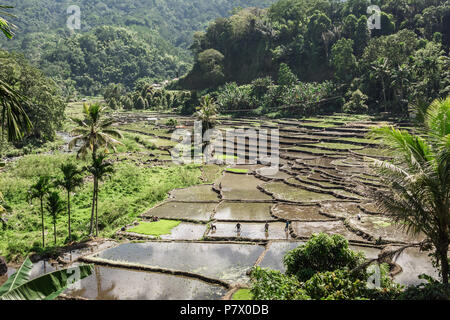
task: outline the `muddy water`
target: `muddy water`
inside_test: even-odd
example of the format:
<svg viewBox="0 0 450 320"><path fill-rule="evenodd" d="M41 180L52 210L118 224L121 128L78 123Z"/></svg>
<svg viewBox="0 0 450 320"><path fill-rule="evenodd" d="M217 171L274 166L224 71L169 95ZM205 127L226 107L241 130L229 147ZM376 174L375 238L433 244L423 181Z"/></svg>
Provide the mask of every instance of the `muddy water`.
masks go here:
<svg viewBox="0 0 450 320"><path fill-rule="evenodd" d="M436 279L439 279L438 273L432 265L431 260L428 256L428 252L420 252L418 248L406 248L394 261L402 267L402 272L394 277L394 280L398 283L409 286L410 285L415 285L426 282L417 277L421 274L426 274L431 276Z"/></svg>
<svg viewBox="0 0 450 320"><path fill-rule="evenodd" d="M259 174L264 177L268 179L278 180L282 180L287 179L293 177L287 173L284 172L279 170L271 170L268 168L264 168L256 171Z"/></svg>
<svg viewBox="0 0 450 320"><path fill-rule="evenodd" d="M142 264L150 266L190 272L231 282L248 280L246 273L254 264L260 255L264 250L264 246L237 244L195 243L185 243L171 242L165 243L150 242L146 243L136 243L124 244L117 247L101 252L97 256L101 258L116 261L123 261Z"/></svg>
<svg viewBox="0 0 450 320"><path fill-rule="evenodd" d="M215 238L238 238L256 240L277 240L288 239L290 238L289 233L285 231L285 224L280 222L269 222L269 229L267 233L265 231L265 223L241 223L241 230L238 234L236 227L236 223L220 222L215 224L218 230L208 232L208 237Z"/></svg>
<svg viewBox="0 0 450 320"><path fill-rule="evenodd" d="M203 221L209 221L211 216L212 215L217 204L213 203L189 203L171 202L167 202L159 206L152 209L145 214L145 216L153 216L161 218L170 219L185 219Z"/></svg>
<svg viewBox="0 0 450 320"><path fill-rule="evenodd" d="M179 189L175 190L170 193L170 197L178 201L219 201L219 194L212 190L212 185L201 185L199 186L195 186L184 189Z"/></svg>
<svg viewBox="0 0 450 320"><path fill-rule="evenodd" d="M373 259L377 259L379 254L381 250L376 248L359 246L351 245L349 245L349 248L354 251L364 253L365 257L370 260Z"/></svg>
<svg viewBox="0 0 450 320"><path fill-rule="evenodd" d="M68 290L64 293L71 295L96 300L216 300L225 295L226 290L219 286L210 284L194 279L164 274L134 271L115 268L103 267L96 266L92 275L84 279L79 283L80 287Z"/></svg>
<svg viewBox="0 0 450 320"><path fill-rule="evenodd" d="M292 226L296 235L300 237L311 237L313 234L322 232L330 235L335 234L339 234L343 236L348 240L361 241L366 241L361 237L357 236L357 235L346 228L342 221L330 221L326 222L293 222Z"/></svg>
<svg viewBox="0 0 450 320"><path fill-rule="evenodd" d="M198 240L202 238L206 230L206 225L202 224L188 223L183 222L176 227L172 229L170 234L161 236L162 239L167 239L180 240L178 239L187 240Z"/></svg>
<svg viewBox="0 0 450 320"><path fill-rule="evenodd" d="M359 210L358 205L357 203L343 202L342 203L336 202L324 202L320 204L320 211L328 215L330 215L339 218L346 218L353 217L357 215L362 213L360 209Z"/></svg>
<svg viewBox="0 0 450 320"><path fill-rule="evenodd" d="M268 268L284 272L285 268L282 261L284 256L287 252L296 248L305 242L273 242L270 246L259 266L263 268Z"/></svg>
<svg viewBox="0 0 450 320"><path fill-rule="evenodd" d="M302 206L286 204L277 204L272 210L274 215L281 219L290 220L302 220L307 221L322 220L326 220L331 219L326 216L319 214L319 206Z"/></svg>
<svg viewBox="0 0 450 320"><path fill-rule="evenodd" d="M223 195L224 199L231 200L272 200L271 197L258 190L258 186L264 183L263 181L251 175L244 175L228 173L225 173L221 181L221 188Z"/></svg>
<svg viewBox="0 0 450 320"><path fill-rule="evenodd" d="M277 199L298 202L302 202L306 203L311 202L315 202L331 200L338 200L331 195L312 192L299 188L288 185L282 182L272 182L263 185L263 188L270 193L273 193L273 196Z"/></svg>
<svg viewBox="0 0 450 320"><path fill-rule="evenodd" d="M413 236L407 233L398 226L394 224L393 220L389 219L388 217L376 216L365 215L361 215L361 221L354 217L348 220L350 226L358 230L360 230L370 235L375 239L379 239L381 237L383 240L393 242L419 242L425 239L424 235Z"/></svg>
<svg viewBox="0 0 450 320"><path fill-rule="evenodd" d="M221 220L248 221L252 220L257 221L265 221L274 219L270 214L270 209L273 204L267 203L243 203L223 202L218 207L214 216L214 219Z"/></svg>

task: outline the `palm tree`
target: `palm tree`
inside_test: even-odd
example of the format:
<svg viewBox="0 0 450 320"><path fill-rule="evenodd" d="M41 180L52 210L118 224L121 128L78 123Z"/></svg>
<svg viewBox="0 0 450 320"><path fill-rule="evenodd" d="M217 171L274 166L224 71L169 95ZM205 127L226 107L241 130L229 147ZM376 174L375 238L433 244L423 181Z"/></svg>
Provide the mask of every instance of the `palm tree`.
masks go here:
<svg viewBox="0 0 450 320"><path fill-rule="evenodd" d="M394 220L413 234L424 233L435 248L434 256L440 268L443 283L448 285L448 261L450 209L450 96L443 100L436 100L429 106L425 112L419 112L418 120L423 120L417 131L418 135L412 134L404 130L398 130L392 127L385 127L374 130L374 134L382 138L386 145L395 150L396 158L391 161L381 161L372 159L387 189L374 191L372 196L378 205L381 212L392 216Z"/></svg>
<svg viewBox="0 0 450 320"><path fill-rule="evenodd" d="M33 126L22 106L26 99L8 84L0 79L0 106L1 112L0 121L0 126L2 129L2 139L3 139L5 129L7 133L8 141L16 141L21 139L25 133L30 132Z"/></svg>
<svg viewBox="0 0 450 320"><path fill-rule="evenodd" d="M69 143L69 148L72 149L78 142L82 143L77 156L85 158L89 150L92 152L92 166L95 166L97 159L97 152L99 148L103 147L105 152L109 152L109 147L116 151L115 146L122 143L112 137L122 138L122 134L117 130L111 127L114 121L110 119L100 120L104 108L97 104L88 105L84 103L83 110L85 116L84 120L76 119L71 119L78 124L77 128L72 131L78 135ZM94 174L94 186L92 206L91 221L89 234L92 235L96 193L98 186L97 176Z"/></svg>
<svg viewBox="0 0 450 320"><path fill-rule="evenodd" d="M37 198L40 200L40 205L42 224L42 235L43 247L45 247L45 238L44 233L45 235L44 216L44 211L43 204L45 196L49 193L50 189L50 177L48 176L41 176L37 182L33 185L31 187L29 192L30 198L30 200Z"/></svg>
<svg viewBox="0 0 450 320"><path fill-rule="evenodd" d="M8 16L14 18L15 18L15 16L3 10L13 8L12 6L2 5L0 5L0 25L0 29L7 38L12 39L12 38L14 34L12 30L13 29L16 27L1 16Z"/></svg>
<svg viewBox="0 0 450 320"><path fill-rule="evenodd" d="M2 129L2 140L3 138L3 130L6 130L8 134L8 140L13 141L21 139L23 136L24 132L30 132L32 125L22 106L23 101L26 99L20 95L16 90L2 80L0 78L0 103L1 119L0 126ZM3 10L12 8L11 6L1 5L0 6L0 30L7 38L11 39L13 36L12 28L16 27L1 16L5 16L14 17L14 16Z"/></svg>
<svg viewBox="0 0 450 320"><path fill-rule="evenodd" d="M83 184L83 179L81 175L83 171L79 169L76 165L72 163L62 164L60 168L63 174L63 178L56 181L56 185L64 188L67 193L67 201L68 223L68 241L71 242L71 202L70 198L71 194L75 189Z"/></svg>
<svg viewBox="0 0 450 320"><path fill-rule="evenodd" d="M195 114L198 120L202 122L202 128L203 134L208 130L213 128L218 122L218 108L213 98L207 95L202 98L200 107L197 108L197 112Z"/></svg>
<svg viewBox="0 0 450 320"><path fill-rule="evenodd" d="M47 199L47 204L46 208L47 210L50 214L51 215L54 227L54 243L56 246L56 224L58 215L63 211L64 211L65 205L64 201L59 196L58 192L54 191L49 193L49 195Z"/></svg>
<svg viewBox="0 0 450 320"><path fill-rule="evenodd" d="M97 152L99 148L104 148L108 152L111 147L115 152L116 150L115 146L122 143L114 139L113 137L119 138L123 138L122 134L117 130L111 127L115 120L108 119L100 120L105 108L98 104L87 105L89 104L84 104L83 106L84 120L72 118L72 120L79 126L71 132L78 134L69 142L69 148L71 149L77 145L80 141L82 144L77 155L79 157L85 158L89 150L92 152L92 160L94 161L97 156Z"/></svg>
<svg viewBox="0 0 450 320"><path fill-rule="evenodd" d="M111 175L114 171L112 163L104 161L106 155L102 154L97 157L94 161L92 165L88 167L88 171L93 175L95 183L94 184L93 200L92 205L92 214L95 208L96 233L96 237L98 237L98 195L99 189L98 182L103 180L106 177ZM90 233L92 233L93 223L93 213L91 216L91 220Z"/></svg>

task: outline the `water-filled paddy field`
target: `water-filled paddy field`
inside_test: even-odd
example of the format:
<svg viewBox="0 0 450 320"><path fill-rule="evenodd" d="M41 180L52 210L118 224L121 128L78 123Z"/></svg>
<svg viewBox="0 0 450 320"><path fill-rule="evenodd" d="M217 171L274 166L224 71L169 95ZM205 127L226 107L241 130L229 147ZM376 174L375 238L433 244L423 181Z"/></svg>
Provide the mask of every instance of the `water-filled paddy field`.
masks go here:
<svg viewBox="0 0 450 320"><path fill-rule="evenodd" d="M365 254L367 259L376 259L384 247L418 243L423 239L421 235L414 237L407 234L387 217L380 214L365 195L377 186L377 178L370 169L364 156L368 155L382 159L391 155L377 149L378 142L364 137L370 128L379 124L369 119L339 117L339 121L322 121L318 118L313 121L291 120L257 120L223 119L220 127L223 132L232 131L234 126L256 129L279 128L280 166L276 172L264 173L262 163L220 164L223 173L214 178L214 183L172 190L165 201L144 211L135 225L123 227L118 233L117 243L106 248L101 247L95 252L84 252L74 255L70 262L78 260L95 264L95 273L80 283L80 288L67 291L68 295L91 299L221 299L234 284L249 284L248 270L256 266L284 271L282 260L285 254L303 243L316 233L341 234L348 240L352 249ZM169 130L162 125L148 124L143 116L122 114L117 116L121 122L119 128L149 137L160 149L138 160L147 165L169 165L167 147L171 147ZM401 270L393 278L401 284L415 284L421 281L416 277L421 273L436 274L426 253L420 252L416 245L400 253L391 263ZM165 234L153 236L138 225L152 223L154 218L179 222ZM244 155L257 147L242 139L239 153ZM41 263L36 266L35 274L40 274L52 271L54 267ZM193 119L173 116L186 128L192 128ZM204 175L209 174L205 166Z"/></svg>

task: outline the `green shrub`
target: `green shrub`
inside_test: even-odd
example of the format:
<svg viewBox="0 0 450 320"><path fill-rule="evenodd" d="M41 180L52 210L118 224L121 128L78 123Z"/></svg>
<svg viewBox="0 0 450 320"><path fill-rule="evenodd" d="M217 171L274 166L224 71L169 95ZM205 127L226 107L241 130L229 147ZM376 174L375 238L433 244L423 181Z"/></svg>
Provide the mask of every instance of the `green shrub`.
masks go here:
<svg viewBox="0 0 450 320"><path fill-rule="evenodd" d="M365 258L363 253L357 253L348 248L348 242L343 236L335 234L331 236L322 233L317 235L313 235L311 239L306 243L288 252L284 257L283 262L286 268L286 274L296 276L299 281L306 281L319 272L333 271L337 269L348 268L352 269L364 262Z"/></svg>
<svg viewBox="0 0 450 320"><path fill-rule="evenodd" d="M301 283L293 276L289 276L277 271L257 267L252 270L251 276L254 283L251 290L254 300L309 300L309 297L301 287Z"/></svg>

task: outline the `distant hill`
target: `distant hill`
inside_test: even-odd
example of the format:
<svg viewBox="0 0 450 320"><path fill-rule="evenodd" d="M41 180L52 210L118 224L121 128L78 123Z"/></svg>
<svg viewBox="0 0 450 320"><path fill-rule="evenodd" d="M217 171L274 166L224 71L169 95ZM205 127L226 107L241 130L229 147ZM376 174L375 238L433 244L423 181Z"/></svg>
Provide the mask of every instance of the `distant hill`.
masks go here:
<svg viewBox="0 0 450 320"><path fill-rule="evenodd" d="M69 92L76 90L83 94L97 94L102 86L121 79L123 74L128 74L123 83L130 88L133 82L142 77L157 81L174 77L189 70L192 58L189 50L195 31L204 30L213 19L230 16L236 7L248 7L253 6L268 7L275 0L86 0L11 0L7 4L16 7L11 11L18 19L9 19L18 26L14 40L10 41L1 39L0 44L2 48L21 52L34 64L39 66L47 75L51 76ZM67 9L70 5L79 5L81 12L81 29L74 32L65 27L68 18ZM112 28L101 30L113 33L112 38L120 42L114 44L98 37L100 26L112 26ZM137 66L118 67L117 63L124 63L124 54L134 61ZM115 46L124 41L126 37L130 37L130 43L126 43L127 48L114 50ZM67 51L69 47L77 52L70 54L69 61ZM94 55L91 49L100 50ZM87 47L95 42L97 47ZM104 71L99 75L99 69ZM120 69L117 73L115 68Z"/></svg>

